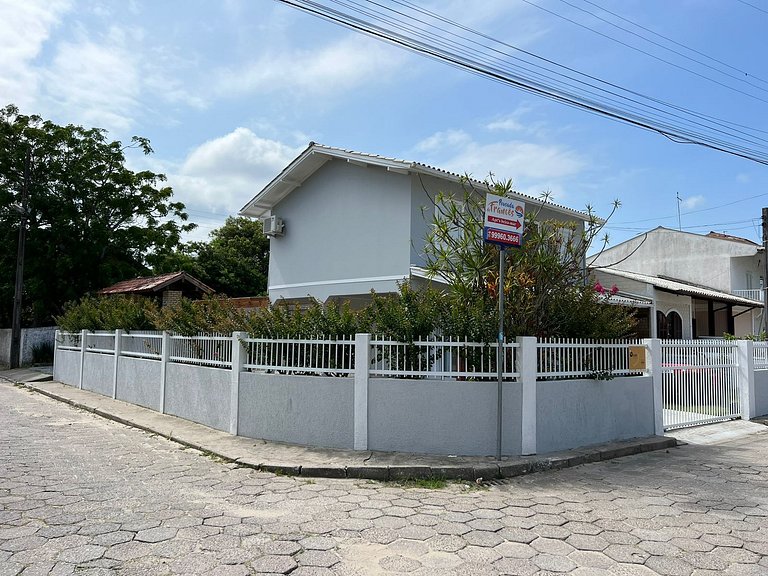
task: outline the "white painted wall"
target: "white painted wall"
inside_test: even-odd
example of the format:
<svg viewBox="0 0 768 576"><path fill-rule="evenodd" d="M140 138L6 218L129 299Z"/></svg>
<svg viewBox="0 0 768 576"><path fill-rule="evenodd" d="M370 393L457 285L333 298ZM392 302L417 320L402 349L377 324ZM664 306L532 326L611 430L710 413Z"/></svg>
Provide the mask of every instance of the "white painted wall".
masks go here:
<svg viewBox="0 0 768 576"><path fill-rule="evenodd" d="M746 270L755 270L755 281L759 283L759 265L760 257L757 253L757 246L658 227L645 234L608 249L593 261L593 265L604 266L614 264L617 269L652 275L662 275L706 286L728 293L736 289L746 289Z"/></svg>
<svg viewBox="0 0 768 576"><path fill-rule="evenodd" d="M361 166L336 159L326 163L313 176L274 207L272 213L282 218L285 224L285 235L270 240L269 295L272 301L281 298L301 298L311 295L322 301L335 294L367 294L372 288L379 292L395 291L397 282L410 274L410 230L411 220L410 177L378 167ZM352 279L365 279L353 284Z"/></svg>

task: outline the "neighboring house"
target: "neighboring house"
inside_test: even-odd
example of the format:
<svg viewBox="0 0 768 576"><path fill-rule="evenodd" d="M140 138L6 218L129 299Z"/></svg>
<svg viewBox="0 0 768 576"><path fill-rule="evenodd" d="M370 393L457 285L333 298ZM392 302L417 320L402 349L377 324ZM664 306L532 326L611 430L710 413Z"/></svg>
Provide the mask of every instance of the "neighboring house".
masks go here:
<svg viewBox="0 0 768 576"><path fill-rule="evenodd" d="M265 230L271 234L268 285L268 291L271 302L283 298L289 301L299 302L310 297L323 301L332 298L363 302L369 298L371 290L381 293L396 292L398 283L409 278L417 283L426 281L424 250L425 239L434 213L434 198L440 192L463 198L462 176L415 162L362 153L310 143L308 147L262 190L242 208L240 215L265 219ZM540 217L577 222L582 230L589 218L585 213L546 202ZM541 206L543 201L518 194L529 212ZM473 186L485 193L483 183L472 181Z"/></svg>
<svg viewBox="0 0 768 576"><path fill-rule="evenodd" d="M193 276L182 271L150 277L141 277L119 282L98 292L102 295L131 295L145 297L153 297L163 306L175 303L182 297L196 300L207 294L212 294L214 290Z"/></svg>
<svg viewBox="0 0 768 576"><path fill-rule="evenodd" d="M590 257L589 262L593 277L605 287L616 286L619 290L618 295L642 303L638 307L641 335L670 338L721 337L725 332L741 336L760 332L763 328L764 251L757 243L741 238L712 232L702 235L659 227Z"/></svg>

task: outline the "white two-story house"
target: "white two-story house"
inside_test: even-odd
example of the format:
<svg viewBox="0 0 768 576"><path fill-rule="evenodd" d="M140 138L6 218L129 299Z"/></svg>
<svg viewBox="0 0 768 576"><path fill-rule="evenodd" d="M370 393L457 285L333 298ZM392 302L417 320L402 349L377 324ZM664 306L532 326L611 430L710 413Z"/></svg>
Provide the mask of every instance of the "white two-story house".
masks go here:
<svg viewBox="0 0 768 576"><path fill-rule="evenodd" d="M434 210L434 198L440 192L462 198L462 179L460 175L419 163L310 143L308 147L241 209L240 215L263 219L271 237L268 285L269 299L274 302L279 299L298 302L310 297L323 302L330 298L364 302L372 290L379 293L397 292L397 283L409 279L417 282L425 277L423 248ZM589 219L588 214L519 194L529 210L541 208L540 218L576 221L582 231ZM483 183L473 181L473 186L484 193Z"/></svg>
<svg viewBox="0 0 768 576"><path fill-rule="evenodd" d="M616 285L622 295L645 303L647 334L667 338L721 337L725 333L741 336L764 331L763 319L764 251L761 246L747 239L713 232L703 235L658 227L608 249L592 257L589 262L594 278L606 287Z"/></svg>

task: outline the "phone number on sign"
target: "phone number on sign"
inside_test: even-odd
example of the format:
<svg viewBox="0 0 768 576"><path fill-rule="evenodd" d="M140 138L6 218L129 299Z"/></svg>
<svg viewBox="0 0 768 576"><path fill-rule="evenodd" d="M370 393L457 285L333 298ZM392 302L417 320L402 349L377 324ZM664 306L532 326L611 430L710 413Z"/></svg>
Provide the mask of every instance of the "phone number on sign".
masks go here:
<svg viewBox="0 0 768 576"><path fill-rule="evenodd" d="M498 230L492 229L488 229L487 236L487 240L493 242L498 242L515 245L520 245L520 234L512 232L506 232Z"/></svg>

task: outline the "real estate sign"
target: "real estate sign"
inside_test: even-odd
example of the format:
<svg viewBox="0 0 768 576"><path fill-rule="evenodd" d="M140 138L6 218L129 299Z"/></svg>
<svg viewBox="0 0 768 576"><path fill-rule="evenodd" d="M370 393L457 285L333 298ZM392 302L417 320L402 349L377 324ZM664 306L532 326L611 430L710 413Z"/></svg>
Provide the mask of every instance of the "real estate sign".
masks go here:
<svg viewBox="0 0 768 576"><path fill-rule="evenodd" d="M483 236L485 241L503 246L510 246L521 247L524 228L525 204L518 200L499 196L487 193L486 200Z"/></svg>

